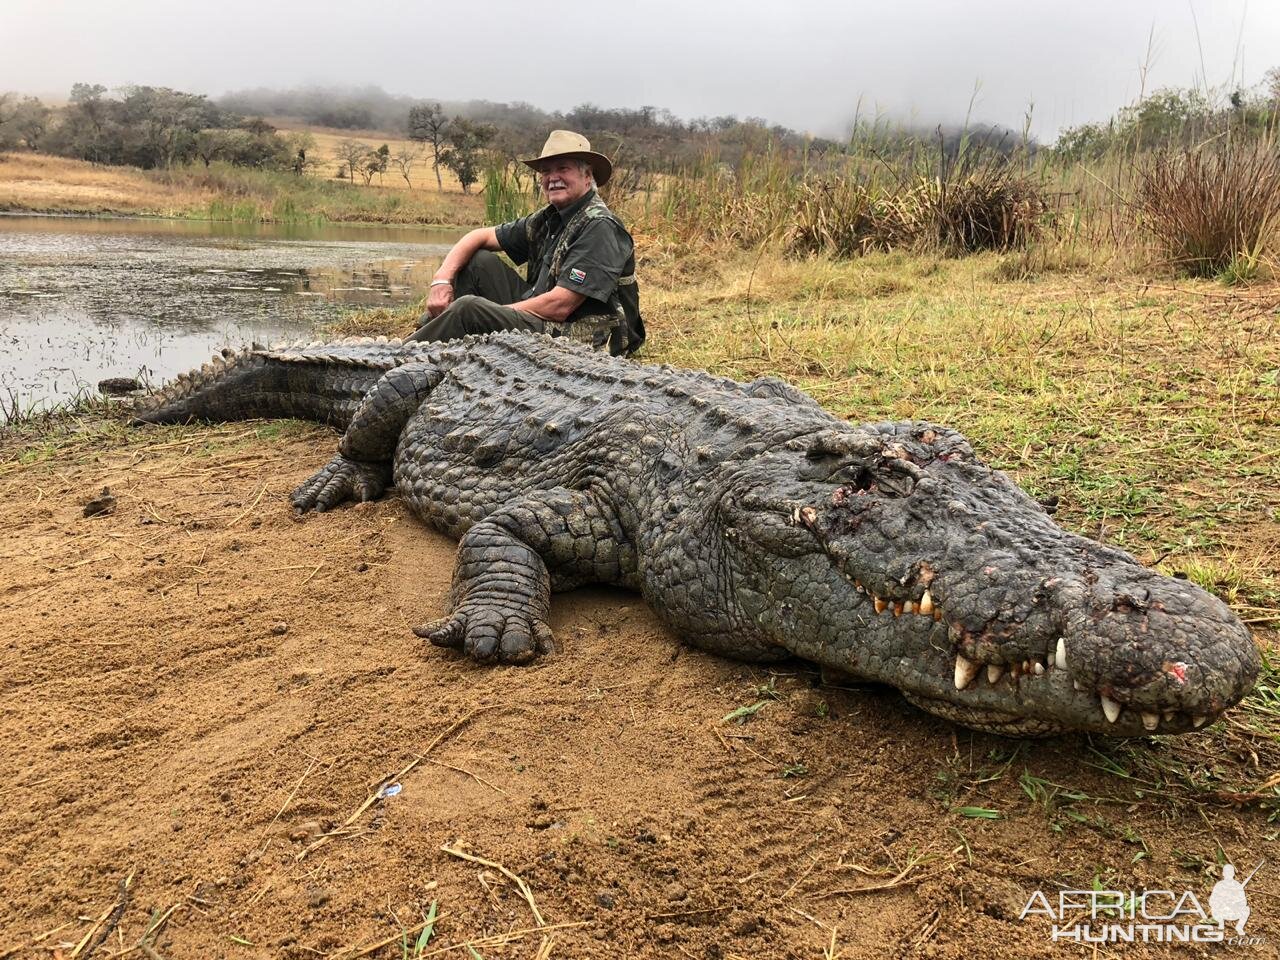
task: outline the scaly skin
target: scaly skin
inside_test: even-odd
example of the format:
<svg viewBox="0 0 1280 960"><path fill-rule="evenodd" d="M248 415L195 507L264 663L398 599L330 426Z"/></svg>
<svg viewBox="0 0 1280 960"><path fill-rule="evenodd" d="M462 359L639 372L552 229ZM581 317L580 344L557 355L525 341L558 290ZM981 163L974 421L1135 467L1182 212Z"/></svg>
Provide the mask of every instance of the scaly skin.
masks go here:
<svg viewBox="0 0 1280 960"><path fill-rule="evenodd" d="M292 495L303 512L379 496L391 484L425 523L461 540L449 615L415 632L483 661L526 662L552 646L546 619L550 592L596 582L638 589L672 630L699 647L743 660L766 661L796 655L846 674L895 686L925 710L978 729L1023 736L1082 730L1117 736L1188 732L1235 704L1253 685L1260 659L1249 633L1222 602L1190 583L1156 574L1122 552L1064 531L1005 475L978 462L964 438L947 428L916 422L852 425L827 414L802 393L772 378L744 385L709 375L612 359L561 339L503 334L440 345L366 341L244 352L178 382L136 415L143 422L301 415L346 429L336 457Z"/></svg>

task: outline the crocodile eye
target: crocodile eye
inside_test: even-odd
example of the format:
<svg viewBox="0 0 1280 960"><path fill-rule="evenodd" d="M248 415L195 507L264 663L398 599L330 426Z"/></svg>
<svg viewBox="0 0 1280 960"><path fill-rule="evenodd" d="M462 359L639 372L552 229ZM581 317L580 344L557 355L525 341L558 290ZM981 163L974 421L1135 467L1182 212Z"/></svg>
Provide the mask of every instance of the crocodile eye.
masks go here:
<svg viewBox="0 0 1280 960"><path fill-rule="evenodd" d="M840 484L843 498L854 496L880 496L892 498L904 498L910 496L914 491L919 471L899 460L889 459L872 466L861 464L849 465L832 474L831 481Z"/></svg>
<svg viewBox="0 0 1280 960"><path fill-rule="evenodd" d="M832 482L848 487L854 491L873 492L877 486L875 473L864 464L850 464L836 471L830 478Z"/></svg>

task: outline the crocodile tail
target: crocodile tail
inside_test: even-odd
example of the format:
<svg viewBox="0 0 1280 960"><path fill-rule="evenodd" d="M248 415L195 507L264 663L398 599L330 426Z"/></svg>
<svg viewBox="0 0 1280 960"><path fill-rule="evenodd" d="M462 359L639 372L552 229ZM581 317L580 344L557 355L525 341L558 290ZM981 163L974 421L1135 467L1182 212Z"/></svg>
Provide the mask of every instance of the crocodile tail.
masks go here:
<svg viewBox="0 0 1280 960"><path fill-rule="evenodd" d="M295 418L330 424L344 430L364 396L387 370L415 357L419 350L385 339L355 338L334 343L293 344L269 348L256 344L239 351L225 350L200 368L182 375L136 405L132 415L134 424L200 421L232 421L262 418Z"/></svg>

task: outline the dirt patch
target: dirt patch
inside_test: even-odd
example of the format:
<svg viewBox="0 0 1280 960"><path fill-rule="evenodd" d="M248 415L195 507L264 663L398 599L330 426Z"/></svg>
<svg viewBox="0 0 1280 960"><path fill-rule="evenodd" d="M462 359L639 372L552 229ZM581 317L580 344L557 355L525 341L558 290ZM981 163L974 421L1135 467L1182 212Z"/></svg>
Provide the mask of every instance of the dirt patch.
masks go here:
<svg viewBox="0 0 1280 960"><path fill-rule="evenodd" d="M165 920L134 957L312 957L395 938L368 956L402 957L398 923L413 929L433 900L440 911L429 950L471 942L483 957L1063 957L1085 952L1048 941L1046 921L1018 917L1032 891L1105 886L1191 890L1206 904L1220 858L1247 873L1262 856L1269 859L1250 884L1250 933L1280 944L1280 871L1265 810L1102 769L1119 756L1171 761L1195 770L1271 765L1216 728L1181 740L1144 743L1121 755L1083 739L1022 743L966 732L915 711L886 690L827 688L801 663L767 672L684 648L634 594L589 589L557 598L552 610L560 651L530 668L489 668L422 646L409 627L441 614L455 546L419 525L395 499L294 520L284 496L332 452L333 436L316 428L264 438L260 426L174 430L148 442L0 462L0 629L0 956L49 957L114 924L95 957L116 956ZM551 933L540 935L529 903L501 871L444 851L445 846L504 866L523 880ZM111 511L86 519L82 508L107 485L116 501ZM365 801L439 739L389 797ZM113 921L121 882L132 875L126 906ZM743 724L721 718L760 703Z"/></svg>

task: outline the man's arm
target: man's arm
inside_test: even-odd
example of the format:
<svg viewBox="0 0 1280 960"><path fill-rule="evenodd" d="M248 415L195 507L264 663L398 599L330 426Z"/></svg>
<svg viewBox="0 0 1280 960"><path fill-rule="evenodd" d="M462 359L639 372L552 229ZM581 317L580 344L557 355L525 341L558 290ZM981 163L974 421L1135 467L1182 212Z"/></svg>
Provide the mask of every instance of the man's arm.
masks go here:
<svg viewBox="0 0 1280 960"><path fill-rule="evenodd" d="M510 305L514 309L530 313L545 321L556 322L564 322L586 299L584 295L562 287L558 286L545 293Z"/></svg>
<svg viewBox="0 0 1280 960"><path fill-rule="evenodd" d="M451 304L454 298L453 279L479 250L498 251L502 249L498 241L495 227L486 227L472 230L461 238L450 250L434 275L428 298L426 313L434 319Z"/></svg>

